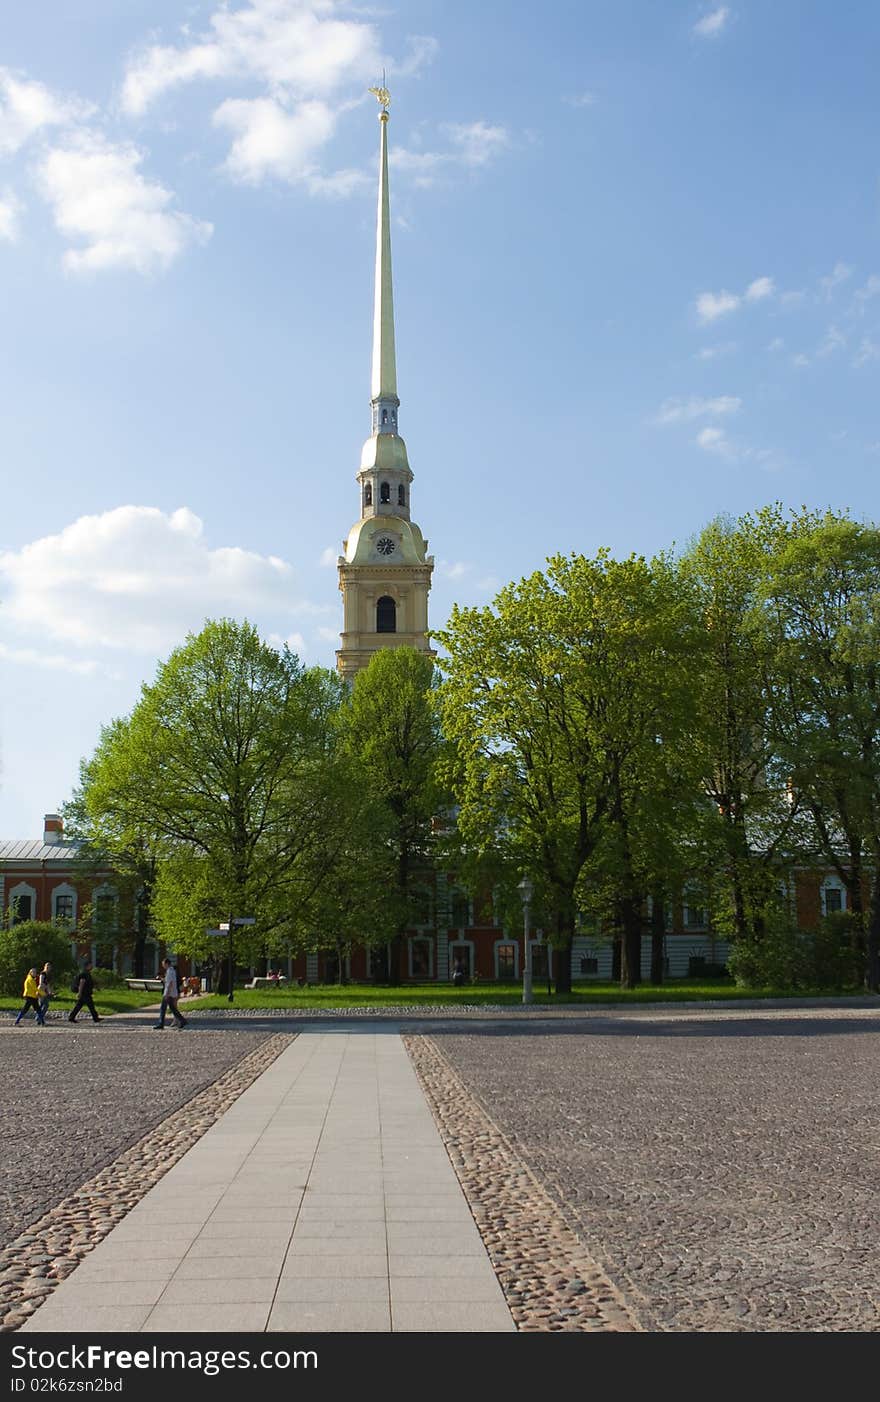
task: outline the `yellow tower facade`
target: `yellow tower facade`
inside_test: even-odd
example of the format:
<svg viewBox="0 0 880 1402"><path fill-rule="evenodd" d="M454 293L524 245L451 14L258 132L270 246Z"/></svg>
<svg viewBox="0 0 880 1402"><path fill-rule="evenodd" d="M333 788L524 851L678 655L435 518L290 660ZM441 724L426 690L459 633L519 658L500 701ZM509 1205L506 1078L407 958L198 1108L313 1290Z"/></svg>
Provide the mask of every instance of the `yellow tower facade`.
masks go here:
<svg viewBox="0 0 880 1402"><path fill-rule="evenodd" d="M338 561L339 587L343 596L344 619L336 665L343 679L352 679L380 648L407 645L433 656L428 639L428 599L434 562L427 552L427 541L411 517L410 496L413 475L409 466L406 445L399 433L391 256L387 139L389 96L385 88L373 89L380 103L380 149L371 400L373 429L363 448L357 479L360 493L360 517L350 530Z"/></svg>

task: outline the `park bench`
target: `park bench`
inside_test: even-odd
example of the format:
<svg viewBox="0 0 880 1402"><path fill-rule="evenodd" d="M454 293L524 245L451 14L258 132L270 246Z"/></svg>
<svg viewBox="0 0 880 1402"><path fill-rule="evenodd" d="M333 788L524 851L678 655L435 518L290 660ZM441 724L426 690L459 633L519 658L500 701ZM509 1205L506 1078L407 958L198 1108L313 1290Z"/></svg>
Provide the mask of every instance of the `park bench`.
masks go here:
<svg viewBox="0 0 880 1402"><path fill-rule="evenodd" d="M282 975L277 979L264 976L256 976L244 985L246 989L256 989L262 986L273 987L285 984L288 980Z"/></svg>
<svg viewBox="0 0 880 1402"><path fill-rule="evenodd" d="M164 988L164 980L160 978L126 978L125 981L130 990L137 990L162 992Z"/></svg>

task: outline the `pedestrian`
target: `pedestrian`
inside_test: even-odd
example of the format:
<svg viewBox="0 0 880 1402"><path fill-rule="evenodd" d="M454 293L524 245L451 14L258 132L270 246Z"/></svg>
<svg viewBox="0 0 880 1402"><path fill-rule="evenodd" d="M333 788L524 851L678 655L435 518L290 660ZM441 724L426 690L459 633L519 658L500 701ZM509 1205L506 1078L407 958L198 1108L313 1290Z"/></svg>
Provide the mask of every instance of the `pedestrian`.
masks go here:
<svg viewBox="0 0 880 1402"><path fill-rule="evenodd" d="M35 1014L37 1025L43 1025L43 1016L38 999L37 968L33 967L26 974L23 985L23 995L24 1001L23 1006L15 1020L15 1026L19 1025L27 1011L32 1008Z"/></svg>
<svg viewBox="0 0 880 1402"><path fill-rule="evenodd" d="M45 1023L45 1019L51 998L54 996L54 983L51 963L47 961L39 975L38 982L38 995L43 1023Z"/></svg>
<svg viewBox="0 0 880 1402"><path fill-rule="evenodd" d="M94 985L91 970L92 966L90 961L86 960L76 980L76 988L77 1000L67 1019L71 1022L76 1022L78 1014L84 1006L91 1014L93 1022L97 1023L101 1020L95 1009L93 998Z"/></svg>
<svg viewBox="0 0 880 1402"><path fill-rule="evenodd" d="M179 987L177 971L171 960L166 957L162 962L164 973L164 988L160 1008L160 1015L159 1020L154 1026L154 1030L164 1030L167 1009L170 1008L176 1022L177 1027L181 1030L188 1026L187 1020L183 1017L178 1008Z"/></svg>
<svg viewBox="0 0 880 1402"><path fill-rule="evenodd" d="M463 961L460 957L455 960L452 978L452 982L454 986L462 986L465 981L465 969Z"/></svg>

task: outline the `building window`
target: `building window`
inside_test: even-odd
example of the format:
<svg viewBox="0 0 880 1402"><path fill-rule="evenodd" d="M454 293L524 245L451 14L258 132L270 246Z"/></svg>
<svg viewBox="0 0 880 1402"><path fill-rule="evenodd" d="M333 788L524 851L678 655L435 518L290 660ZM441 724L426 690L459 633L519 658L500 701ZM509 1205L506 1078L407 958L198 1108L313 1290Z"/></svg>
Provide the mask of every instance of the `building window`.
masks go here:
<svg viewBox="0 0 880 1402"><path fill-rule="evenodd" d="M427 979L432 977L431 941L423 938L414 938L409 940L410 968L410 977Z"/></svg>
<svg viewBox="0 0 880 1402"><path fill-rule="evenodd" d="M52 895L52 909L53 919L70 927L75 923L76 907L76 898L75 893L71 887L65 885L54 889Z"/></svg>
<svg viewBox="0 0 880 1402"><path fill-rule="evenodd" d="M398 490L398 505L402 506L406 506L405 495L405 489L403 485L399 485Z"/></svg>
<svg viewBox="0 0 880 1402"><path fill-rule="evenodd" d="M380 484L380 503L385 504L390 503L390 486L386 481Z"/></svg>
<svg viewBox="0 0 880 1402"><path fill-rule="evenodd" d="M449 943L449 970L451 975L456 965L459 964L465 976L469 978L473 971L473 944L469 941L458 941Z"/></svg>
<svg viewBox="0 0 880 1402"><path fill-rule="evenodd" d="M453 928L462 929L470 924L469 902L467 896L459 890L452 894L450 905L450 923Z"/></svg>
<svg viewBox="0 0 880 1402"><path fill-rule="evenodd" d="M824 880L821 887L821 905L823 917L829 915L845 911L847 909L846 890L839 878L829 877Z"/></svg>
<svg viewBox="0 0 880 1402"><path fill-rule="evenodd" d="M580 971L582 975L591 976L596 977L599 972L598 958L595 956L582 956L580 962Z"/></svg>
<svg viewBox="0 0 880 1402"><path fill-rule="evenodd" d="M381 982L387 981L389 973L389 950L387 945L379 945L370 948L369 955L369 974L371 979Z"/></svg>
<svg viewBox="0 0 880 1402"><path fill-rule="evenodd" d="M364 504L368 507L372 505L372 484L366 483L364 490Z"/></svg>
<svg viewBox="0 0 880 1402"><path fill-rule="evenodd" d="M514 981L517 976L517 947L511 943L496 944L496 976L498 980Z"/></svg>
<svg viewBox="0 0 880 1402"><path fill-rule="evenodd" d="M699 903L699 897L694 893L685 893L683 907L683 922L686 929L707 929L707 912L705 906Z"/></svg>
<svg viewBox="0 0 880 1402"><path fill-rule="evenodd" d="M14 886L10 893L10 925L19 925L25 920L33 920L36 913L36 894L34 887L26 885L23 881L20 886Z"/></svg>
<svg viewBox="0 0 880 1402"><path fill-rule="evenodd" d="M383 409L381 417L383 425L387 425L388 421L388 411Z"/></svg>
<svg viewBox="0 0 880 1402"><path fill-rule="evenodd" d="M416 888L412 894L413 923L418 927L429 927L433 926L432 913L432 904L430 891L424 888Z"/></svg>
<svg viewBox="0 0 880 1402"><path fill-rule="evenodd" d="M383 596L377 601L376 612L376 632L381 633L396 633L396 603L390 596Z"/></svg>

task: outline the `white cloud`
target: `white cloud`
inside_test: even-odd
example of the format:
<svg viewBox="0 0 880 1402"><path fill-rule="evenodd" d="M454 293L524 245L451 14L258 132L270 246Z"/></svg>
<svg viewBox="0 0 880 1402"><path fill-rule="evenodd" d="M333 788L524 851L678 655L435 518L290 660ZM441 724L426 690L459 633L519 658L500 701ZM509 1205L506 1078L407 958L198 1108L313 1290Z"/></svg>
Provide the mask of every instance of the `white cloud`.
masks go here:
<svg viewBox="0 0 880 1402"><path fill-rule="evenodd" d="M696 306L698 317L704 324L712 322L738 308L742 299L739 295L723 290L718 293L705 292L698 296Z"/></svg>
<svg viewBox="0 0 880 1402"><path fill-rule="evenodd" d="M49 149L38 166L37 182L52 208L56 226L68 240L84 242L84 247L69 250L64 256L64 265L73 272L89 272L111 268L129 268L145 274L164 269L193 242L205 242L213 232L211 225L169 208L174 197L170 191L139 173L143 154L130 144L112 145L96 134L82 133L71 137L66 144Z"/></svg>
<svg viewBox="0 0 880 1402"><path fill-rule="evenodd" d="M480 121L467 124L445 124L443 129L448 135L453 149L444 152L415 150L402 147L394 147L389 155L393 167L411 177L416 187L427 187L433 184L439 175L459 167L483 168L510 146L510 136L506 128Z"/></svg>
<svg viewBox="0 0 880 1402"><path fill-rule="evenodd" d="M769 277L765 276L754 280L748 287L745 293L745 299L750 302L762 300L773 295L775 289L773 279Z"/></svg>
<svg viewBox="0 0 880 1402"><path fill-rule="evenodd" d="M792 363L795 367L800 368L807 367L810 363L810 357L803 353L797 353L792 359Z"/></svg>
<svg viewBox="0 0 880 1402"><path fill-rule="evenodd" d="M860 345L852 363L855 367L859 368L871 361L880 358L880 345L868 336L862 338Z"/></svg>
<svg viewBox="0 0 880 1402"><path fill-rule="evenodd" d="M0 155L14 155L31 137L48 128L69 125L87 117L94 111L92 106L74 98L60 97L52 93L44 84L14 75L9 69L0 67Z"/></svg>
<svg viewBox="0 0 880 1402"><path fill-rule="evenodd" d="M69 658L53 652L40 651L26 647L22 648L10 647L0 641L0 659L8 663L85 676L91 676L100 671L107 674L108 670L102 667L94 660Z"/></svg>
<svg viewBox="0 0 880 1402"><path fill-rule="evenodd" d="M768 344L766 348L769 352L777 352L783 349L785 343L783 338L779 337L774 337Z"/></svg>
<svg viewBox="0 0 880 1402"><path fill-rule="evenodd" d="M706 427L699 432L695 441L702 450L729 459L735 458L736 453L724 430L716 427Z"/></svg>
<svg viewBox="0 0 880 1402"><path fill-rule="evenodd" d="M19 219L22 208L22 204L13 191L6 189L0 195L0 240L13 242L17 239L19 230Z"/></svg>
<svg viewBox="0 0 880 1402"><path fill-rule="evenodd" d="M316 100L301 103L290 112L275 98L251 99L229 99L214 112L214 124L232 131L234 139L225 163L225 169L233 178L249 184L258 184L269 175L292 183L306 179L315 169L315 156L332 137L337 116L325 102Z"/></svg>
<svg viewBox="0 0 880 1402"><path fill-rule="evenodd" d="M323 567L327 567L336 566L339 552L335 550L332 546L328 546L322 552L319 561L319 565Z"/></svg>
<svg viewBox="0 0 880 1402"><path fill-rule="evenodd" d="M836 326L830 325L824 339L815 352L817 357L824 358L843 348L846 344L846 338Z"/></svg>
<svg viewBox="0 0 880 1402"><path fill-rule="evenodd" d="M696 354L695 358L705 361L712 360L733 353L738 347L736 341L728 341L711 346L702 347Z"/></svg>
<svg viewBox="0 0 880 1402"><path fill-rule="evenodd" d="M700 38L714 38L721 34L730 17L730 10L728 6L722 5L705 15L694 24L692 32Z"/></svg>
<svg viewBox="0 0 880 1402"><path fill-rule="evenodd" d="M669 399L664 402L656 417L656 422L663 425L692 421L700 417L722 416L738 412L742 404L742 400L734 396L719 396L714 398Z"/></svg>
<svg viewBox="0 0 880 1402"><path fill-rule="evenodd" d="M839 261L835 265L831 273L819 280L819 286L825 300L830 300L836 287L849 278L854 270L851 266Z"/></svg>
<svg viewBox="0 0 880 1402"><path fill-rule="evenodd" d="M752 303L767 299L775 294L775 285L773 279L767 276L762 276L752 281L742 294L730 292L724 288L719 293L705 292L699 295L696 302L697 315L702 324L708 324L738 309L745 302Z"/></svg>
<svg viewBox="0 0 880 1402"><path fill-rule="evenodd" d="M567 96L562 99L566 104L575 108L582 108L595 105L598 100L595 94L588 91L579 94Z"/></svg>
<svg viewBox="0 0 880 1402"><path fill-rule="evenodd" d="M376 28L372 24L338 17L340 8L333 0L250 0L236 8L224 3L211 14L206 31L179 46L151 45L130 61L122 89L122 105L130 115L141 116L166 90L197 80L259 79L274 93L281 88L294 95L327 96L349 82L366 82L383 68ZM433 40L422 36L410 41L409 73L433 56Z"/></svg>
<svg viewBox="0 0 880 1402"><path fill-rule="evenodd" d="M863 287L857 290L854 295L853 301L855 306L860 312L864 311L866 303L874 297L880 294L880 277L876 274L872 274L867 280Z"/></svg>
<svg viewBox="0 0 880 1402"><path fill-rule="evenodd" d="M433 36L421 35L406 36L409 52L404 60L393 65L391 70L395 76L415 76L425 67L433 62L439 50L438 41Z"/></svg>
<svg viewBox="0 0 880 1402"><path fill-rule="evenodd" d="M167 514L156 508L129 505L77 520L57 534L39 539L15 552L0 553L0 578L3 582L4 604L1 621L38 636L74 644L159 653L180 641L188 629L199 629L206 616L238 616L268 611L288 617L324 610L293 601L293 569L283 560L235 547L210 548L203 538L203 522L186 507Z"/></svg>
<svg viewBox="0 0 880 1402"><path fill-rule="evenodd" d="M459 158L466 164L472 166L484 166L497 156L509 143L508 132L503 126L490 125L483 121L477 121L467 124L448 124L445 129L448 130L454 146L458 148Z"/></svg>
<svg viewBox="0 0 880 1402"><path fill-rule="evenodd" d="M323 641L337 643L340 639L340 635L339 630L323 626L319 626L316 630L318 637Z"/></svg>
<svg viewBox="0 0 880 1402"><path fill-rule="evenodd" d="M283 636L276 632L269 632L264 640L277 651L282 651L285 646L300 657L308 650L302 632L295 631Z"/></svg>
<svg viewBox="0 0 880 1402"><path fill-rule="evenodd" d="M445 577L452 579L461 578L470 571L471 567L468 563L460 561L452 562L441 560L438 567L439 573Z"/></svg>

